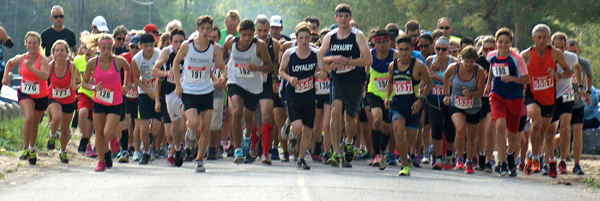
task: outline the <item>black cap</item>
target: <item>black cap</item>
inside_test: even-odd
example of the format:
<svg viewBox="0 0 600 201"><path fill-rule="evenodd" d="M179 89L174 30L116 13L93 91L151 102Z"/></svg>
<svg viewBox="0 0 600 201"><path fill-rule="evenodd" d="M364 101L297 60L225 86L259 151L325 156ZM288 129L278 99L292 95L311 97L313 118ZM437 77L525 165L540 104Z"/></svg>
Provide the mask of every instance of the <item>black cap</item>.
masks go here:
<svg viewBox="0 0 600 201"><path fill-rule="evenodd" d="M388 33L389 37L391 41L396 41L394 40L398 37L399 33L399 30L389 30Z"/></svg>
<svg viewBox="0 0 600 201"><path fill-rule="evenodd" d="M154 43L155 41L155 40L154 36L148 33L144 33L146 34L141 35L140 39L140 43L142 44L147 43Z"/></svg>

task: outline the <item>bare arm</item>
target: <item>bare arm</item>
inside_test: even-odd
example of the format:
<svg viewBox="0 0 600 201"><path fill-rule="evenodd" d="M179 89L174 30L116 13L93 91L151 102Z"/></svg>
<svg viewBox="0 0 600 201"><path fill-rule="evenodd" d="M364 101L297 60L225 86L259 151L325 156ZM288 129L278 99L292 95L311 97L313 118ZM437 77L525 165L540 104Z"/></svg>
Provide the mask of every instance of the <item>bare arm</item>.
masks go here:
<svg viewBox="0 0 600 201"><path fill-rule="evenodd" d="M455 76L455 69L457 64L456 63L452 63L445 72L444 75L443 79L443 83L444 91L446 92L450 92L452 88L451 77L454 76Z"/></svg>
<svg viewBox="0 0 600 201"><path fill-rule="evenodd" d="M181 88L181 82L179 81L181 78L180 70L181 68L180 63L186 56L188 52L189 48L189 43L190 42L186 41L184 42L183 42L176 56L173 61L173 68L172 66L173 72L171 73L173 73L176 86L176 88Z"/></svg>
<svg viewBox="0 0 600 201"><path fill-rule="evenodd" d="M367 42L362 32L358 31L356 35L356 42L358 45L360 51L361 57L359 58L354 58L348 61L349 66L350 65L359 66L368 66L372 65L372 55L369 50L369 47L367 46Z"/></svg>
<svg viewBox="0 0 600 201"><path fill-rule="evenodd" d="M257 43L257 56L262 60L263 64L262 66L254 66L251 62L248 68L252 71L259 71L263 72L268 73L273 71L273 67L268 51L266 44L262 41L260 39Z"/></svg>
<svg viewBox="0 0 600 201"><path fill-rule="evenodd" d="M96 63L95 62L95 58L97 58L98 57L94 57L87 62L85 71L83 77L82 87L85 89L93 91L100 90L98 89L93 89L91 88L95 85L91 83L90 82L92 72L95 68ZM100 82L99 84L101 84Z"/></svg>
<svg viewBox="0 0 600 201"><path fill-rule="evenodd" d="M287 67L289 63L290 55L289 51L287 50L286 50L283 55L280 68L279 69L279 74L281 78L286 80L292 84L292 78L294 78L287 74ZM292 86L294 86L293 84Z"/></svg>
<svg viewBox="0 0 600 201"><path fill-rule="evenodd" d="M483 68L478 65L475 65L477 73L476 79L477 83L476 91L471 92L471 97L477 98L481 98L483 95L484 90L485 86L485 75L486 77L485 71Z"/></svg>
<svg viewBox="0 0 600 201"><path fill-rule="evenodd" d="M570 67L566 61L563 53L556 49L552 49L552 55L555 60L556 64L557 62L563 70L563 71L561 74L560 79L566 79L572 77L572 73L570 69Z"/></svg>
<svg viewBox="0 0 600 201"><path fill-rule="evenodd" d="M151 71L151 75L154 77L158 78L167 77L169 73L168 71L164 71L160 68L168 61L170 53L170 52L168 48L164 48L161 52L158 59L153 67Z"/></svg>

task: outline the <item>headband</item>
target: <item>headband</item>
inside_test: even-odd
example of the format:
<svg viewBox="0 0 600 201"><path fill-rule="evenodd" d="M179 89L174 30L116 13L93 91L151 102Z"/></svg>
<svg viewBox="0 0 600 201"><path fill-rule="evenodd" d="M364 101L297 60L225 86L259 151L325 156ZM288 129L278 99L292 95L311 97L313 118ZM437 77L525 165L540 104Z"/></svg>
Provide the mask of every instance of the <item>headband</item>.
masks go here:
<svg viewBox="0 0 600 201"><path fill-rule="evenodd" d="M390 39L389 36L375 36L374 39L374 41L381 40L389 40Z"/></svg>
<svg viewBox="0 0 600 201"><path fill-rule="evenodd" d="M447 46L448 48L449 46L449 41L445 38L439 38L435 43L436 47L438 44L442 44Z"/></svg>
<svg viewBox="0 0 600 201"><path fill-rule="evenodd" d="M345 8L341 8L341 9L335 11L335 16L336 16L341 13L347 13L351 15L352 15L351 10Z"/></svg>
<svg viewBox="0 0 600 201"><path fill-rule="evenodd" d="M111 42L112 44L112 40L110 39L104 39L100 40L100 42L98 44L105 42Z"/></svg>

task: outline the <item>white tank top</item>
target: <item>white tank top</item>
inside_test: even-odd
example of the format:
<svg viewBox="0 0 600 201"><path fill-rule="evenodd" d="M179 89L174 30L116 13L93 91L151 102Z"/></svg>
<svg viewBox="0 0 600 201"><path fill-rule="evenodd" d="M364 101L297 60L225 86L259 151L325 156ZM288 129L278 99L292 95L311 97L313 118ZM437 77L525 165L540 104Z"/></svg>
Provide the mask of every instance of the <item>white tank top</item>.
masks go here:
<svg viewBox="0 0 600 201"><path fill-rule="evenodd" d="M133 59L136 63L139 69L140 76L140 80L145 84L145 86L149 88L149 90L154 91L154 87L156 79L156 78L151 75L151 71L160 54L160 49L156 48L154 48L152 57L148 60L146 60L143 56L143 51L138 52L133 58ZM142 88L138 86L138 93L140 94L144 94L146 93Z"/></svg>
<svg viewBox="0 0 600 201"><path fill-rule="evenodd" d="M184 61L181 80L183 93L187 94L200 95L207 94L213 91L214 88L210 74L213 67L213 60L214 48L212 40L209 44L208 48L204 51L198 51L194 46L193 38L192 40L189 40L189 49Z"/></svg>
<svg viewBox="0 0 600 201"><path fill-rule="evenodd" d="M258 71L252 72L247 71L248 64L251 63L256 66L260 66L264 64L261 59L256 55L257 47L257 40L253 39L252 43L248 49L244 51L238 50L236 46L238 39L237 37L232 45L231 55L227 67L227 72L228 80L227 84L235 84L247 91L254 94L259 94L263 92L262 72Z"/></svg>

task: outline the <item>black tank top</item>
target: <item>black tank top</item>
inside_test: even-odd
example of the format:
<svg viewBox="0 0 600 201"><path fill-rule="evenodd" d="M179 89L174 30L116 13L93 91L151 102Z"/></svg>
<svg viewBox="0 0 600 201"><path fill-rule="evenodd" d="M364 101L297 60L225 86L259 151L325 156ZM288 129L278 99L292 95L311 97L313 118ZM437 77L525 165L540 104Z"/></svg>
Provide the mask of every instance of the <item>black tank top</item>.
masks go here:
<svg viewBox="0 0 600 201"><path fill-rule="evenodd" d="M298 84L294 87L288 83L286 84L287 100L299 100L303 101L310 100L315 100L316 96L314 85L314 76L316 68L317 62L317 58L316 49L312 48L308 57L304 59L300 59L297 55L296 48L290 50L290 58L289 63L287 67L287 74L298 79Z"/></svg>
<svg viewBox="0 0 600 201"><path fill-rule="evenodd" d="M167 79L169 77L165 77L161 78L161 89L160 91L161 95L165 95L171 93L176 88L175 84L168 82ZM172 49L172 46L168 46L170 52L169 57L169 58L162 68L163 71L169 71L172 69L174 58L175 58L177 53ZM184 61L185 60L181 60L179 65L183 65ZM181 67L180 70L180 74L181 76L182 69ZM193 43L192 39L188 42Z"/></svg>
<svg viewBox="0 0 600 201"><path fill-rule="evenodd" d="M420 84L420 81L415 80L413 76L414 70L413 70L416 59L412 57L409 67L405 71L401 72L398 68L398 59L394 60L393 63L394 68L392 82L393 80L393 91L395 94L392 98L392 102L400 101L401 102L410 101L411 103L416 100L419 87L416 85Z"/></svg>
<svg viewBox="0 0 600 201"><path fill-rule="evenodd" d="M347 38L341 40L337 38L338 29L332 30L332 34L330 40L330 50L332 56L340 55L350 59L355 59L361 57L360 51L358 45L356 41L356 34L358 30L356 28L352 28L351 32ZM346 70L342 70L334 71L333 70L331 74L334 82L339 81L348 84L360 84L364 82L366 78L366 74L362 68L351 66L345 66Z"/></svg>

